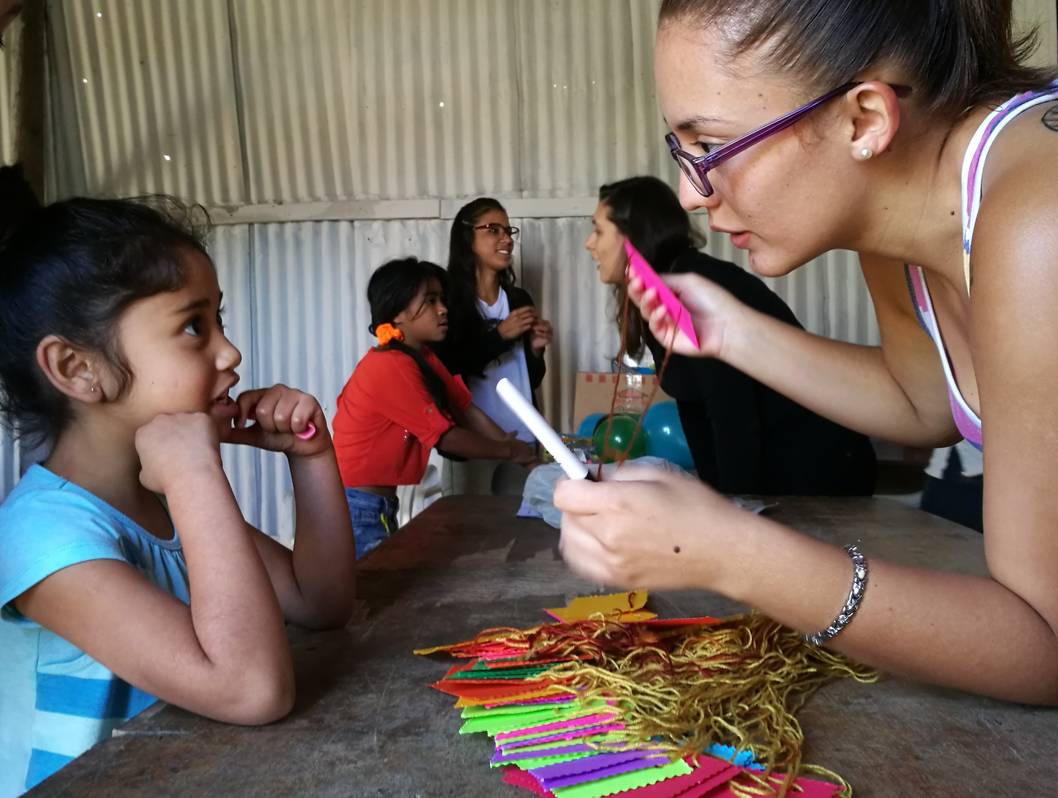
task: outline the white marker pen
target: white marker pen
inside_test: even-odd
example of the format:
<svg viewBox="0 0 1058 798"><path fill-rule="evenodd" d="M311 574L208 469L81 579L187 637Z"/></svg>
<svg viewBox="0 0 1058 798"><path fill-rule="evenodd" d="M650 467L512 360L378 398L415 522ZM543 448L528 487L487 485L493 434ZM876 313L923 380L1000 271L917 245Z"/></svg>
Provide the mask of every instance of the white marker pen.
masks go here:
<svg viewBox="0 0 1058 798"><path fill-rule="evenodd" d="M559 464L570 479L585 479L596 481L585 464L574 455L542 416L508 379L504 378L496 384L496 392L509 408L524 423L537 439Z"/></svg>

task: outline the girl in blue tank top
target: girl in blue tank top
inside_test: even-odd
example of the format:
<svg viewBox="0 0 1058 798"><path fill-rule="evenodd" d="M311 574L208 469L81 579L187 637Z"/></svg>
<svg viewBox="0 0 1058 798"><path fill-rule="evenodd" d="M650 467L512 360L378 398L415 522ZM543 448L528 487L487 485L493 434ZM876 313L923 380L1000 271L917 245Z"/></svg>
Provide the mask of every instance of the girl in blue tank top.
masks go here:
<svg viewBox="0 0 1058 798"><path fill-rule="evenodd" d="M0 409L25 440L48 451L43 463L31 467L0 509L0 796L16 795L39 782L159 698L226 723L261 724L283 717L293 705L294 681L284 619L312 628L343 625L353 602L353 539L329 434L321 409L313 397L281 385L235 393L241 355L224 333L218 276L185 208L172 201L153 207L129 201L74 198L41 208L16 168L4 167L0 180ZM294 552L246 524L221 466L221 441L282 452L289 461L297 510Z"/></svg>

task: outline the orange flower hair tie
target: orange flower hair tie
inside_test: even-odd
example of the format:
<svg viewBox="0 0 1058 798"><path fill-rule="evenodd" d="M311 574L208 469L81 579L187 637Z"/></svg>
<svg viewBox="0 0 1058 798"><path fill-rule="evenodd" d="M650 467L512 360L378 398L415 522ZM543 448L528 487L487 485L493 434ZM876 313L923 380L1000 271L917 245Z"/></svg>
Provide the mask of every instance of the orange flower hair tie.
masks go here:
<svg viewBox="0 0 1058 798"><path fill-rule="evenodd" d="M392 324L385 323L376 327L375 334L379 347L384 346L395 340L402 342L405 340L404 333Z"/></svg>

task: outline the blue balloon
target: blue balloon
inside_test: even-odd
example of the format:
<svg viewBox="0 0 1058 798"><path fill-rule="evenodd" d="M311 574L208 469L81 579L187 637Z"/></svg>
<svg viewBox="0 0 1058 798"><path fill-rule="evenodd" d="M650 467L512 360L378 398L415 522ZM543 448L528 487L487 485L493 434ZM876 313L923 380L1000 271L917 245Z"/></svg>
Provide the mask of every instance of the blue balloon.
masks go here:
<svg viewBox="0 0 1058 798"><path fill-rule="evenodd" d="M647 435L647 455L662 458L688 470L694 470L694 462L679 417L676 402L667 401L651 406L647 411L643 420L643 428Z"/></svg>
<svg viewBox="0 0 1058 798"><path fill-rule="evenodd" d="M596 412L590 414L583 419L577 429L576 437L588 438L592 437L596 427L601 420L605 418L605 414Z"/></svg>

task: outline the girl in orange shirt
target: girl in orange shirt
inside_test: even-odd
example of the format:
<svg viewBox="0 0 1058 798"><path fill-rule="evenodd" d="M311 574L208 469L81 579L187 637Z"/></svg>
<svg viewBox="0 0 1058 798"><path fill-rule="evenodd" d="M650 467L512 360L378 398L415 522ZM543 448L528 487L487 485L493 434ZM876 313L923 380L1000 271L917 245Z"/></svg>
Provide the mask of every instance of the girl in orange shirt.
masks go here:
<svg viewBox="0 0 1058 798"><path fill-rule="evenodd" d="M535 450L501 429L473 404L470 393L460 379L449 374L429 346L444 339L449 328L443 294L445 273L438 265L412 258L388 262L374 271L367 289L372 318L370 330L379 343L365 354L339 395L334 423L334 443L354 529L357 557L364 556L397 528L397 485L417 484L424 475L430 451L433 447L459 457L503 459L527 466L536 462Z"/></svg>

